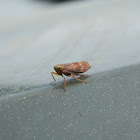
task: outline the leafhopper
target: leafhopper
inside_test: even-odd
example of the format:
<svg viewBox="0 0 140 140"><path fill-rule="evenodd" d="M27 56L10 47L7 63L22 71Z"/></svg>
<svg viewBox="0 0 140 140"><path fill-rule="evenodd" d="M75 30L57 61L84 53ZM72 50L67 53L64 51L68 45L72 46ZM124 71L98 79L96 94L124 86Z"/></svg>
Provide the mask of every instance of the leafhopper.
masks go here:
<svg viewBox="0 0 140 140"><path fill-rule="evenodd" d="M55 82L56 81L53 75L58 75L63 77L64 79L64 92L66 89L66 84L64 75L70 77L72 77L81 82L86 83L86 81L84 81L74 76L87 76L83 74L80 73L83 73L90 69L91 66L87 63L89 62L83 61L81 62L68 63L64 64L58 64L54 66L54 70L57 72L51 72L51 74L54 80L51 84Z"/></svg>

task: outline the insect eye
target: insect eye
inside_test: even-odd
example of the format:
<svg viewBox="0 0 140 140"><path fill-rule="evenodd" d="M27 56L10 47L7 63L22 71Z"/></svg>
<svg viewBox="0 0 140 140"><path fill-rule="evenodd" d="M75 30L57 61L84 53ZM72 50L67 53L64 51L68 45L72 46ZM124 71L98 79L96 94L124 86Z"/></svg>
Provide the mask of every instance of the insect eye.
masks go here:
<svg viewBox="0 0 140 140"><path fill-rule="evenodd" d="M62 69L61 66L57 65L53 67L55 68L53 69L60 70Z"/></svg>
<svg viewBox="0 0 140 140"><path fill-rule="evenodd" d="M61 66L58 66L57 69L60 70L61 70Z"/></svg>

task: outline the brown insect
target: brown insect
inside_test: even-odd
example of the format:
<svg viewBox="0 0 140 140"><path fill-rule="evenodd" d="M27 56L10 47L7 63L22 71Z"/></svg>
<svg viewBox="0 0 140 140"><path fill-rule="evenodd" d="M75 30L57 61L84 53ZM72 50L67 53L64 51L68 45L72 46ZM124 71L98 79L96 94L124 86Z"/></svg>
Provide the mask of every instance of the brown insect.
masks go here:
<svg viewBox="0 0 140 140"><path fill-rule="evenodd" d="M84 81L75 77L76 76L87 76L83 74L82 75L80 74L86 72L91 66L87 63L89 62L83 61L81 62L68 63L64 64L58 64L54 66L54 71L55 69L56 73L55 72L51 72L51 74L54 80L51 84L55 82L56 81L53 75L53 74L61 76L64 78L64 92L66 89L66 84L64 75L70 77L72 77L81 82L86 83L86 81Z"/></svg>

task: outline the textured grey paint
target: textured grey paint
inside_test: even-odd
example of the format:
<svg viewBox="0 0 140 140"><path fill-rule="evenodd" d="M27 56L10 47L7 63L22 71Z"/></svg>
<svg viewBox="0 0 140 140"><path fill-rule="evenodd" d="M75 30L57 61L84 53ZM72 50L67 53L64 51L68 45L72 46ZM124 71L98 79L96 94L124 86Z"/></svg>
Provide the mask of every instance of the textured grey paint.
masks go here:
<svg viewBox="0 0 140 140"><path fill-rule="evenodd" d="M87 85L83 85L80 83L72 80L68 81L67 88L66 92L63 91L63 85L56 85L53 87L45 87L29 90L31 91L21 92L14 96L4 96L0 102L0 119L1 123L0 130L0 140L36 140L40 139L43 140L47 139L66 140L71 140L75 139L84 140L90 139L91 140L133 140L139 140L140 136L140 72L140 65L139 65L111 71L95 75L91 75L86 79L88 83Z"/></svg>

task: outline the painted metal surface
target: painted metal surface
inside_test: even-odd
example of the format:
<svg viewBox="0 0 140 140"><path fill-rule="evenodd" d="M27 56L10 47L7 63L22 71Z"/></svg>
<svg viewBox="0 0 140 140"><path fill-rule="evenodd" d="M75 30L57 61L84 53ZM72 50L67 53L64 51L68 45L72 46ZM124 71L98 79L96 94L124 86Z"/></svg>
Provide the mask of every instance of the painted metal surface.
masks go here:
<svg viewBox="0 0 140 140"><path fill-rule="evenodd" d="M139 41L140 35L139 0L116 1L114 0L75 1L64 3L50 3L47 1L27 0L1 1L0 24L0 105L0 140L47 140L71 140L75 139L84 140L139 140L140 136L140 72L140 54L140 43ZM55 64L74 62L77 61L88 61L92 68L86 73L90 76L83 80L87 80L87 85L83 85L73 79L67 80L67 92L63 92L63 79L57 77L57 83L53 85L49 85L52 80L51 73Z"/></svg>

